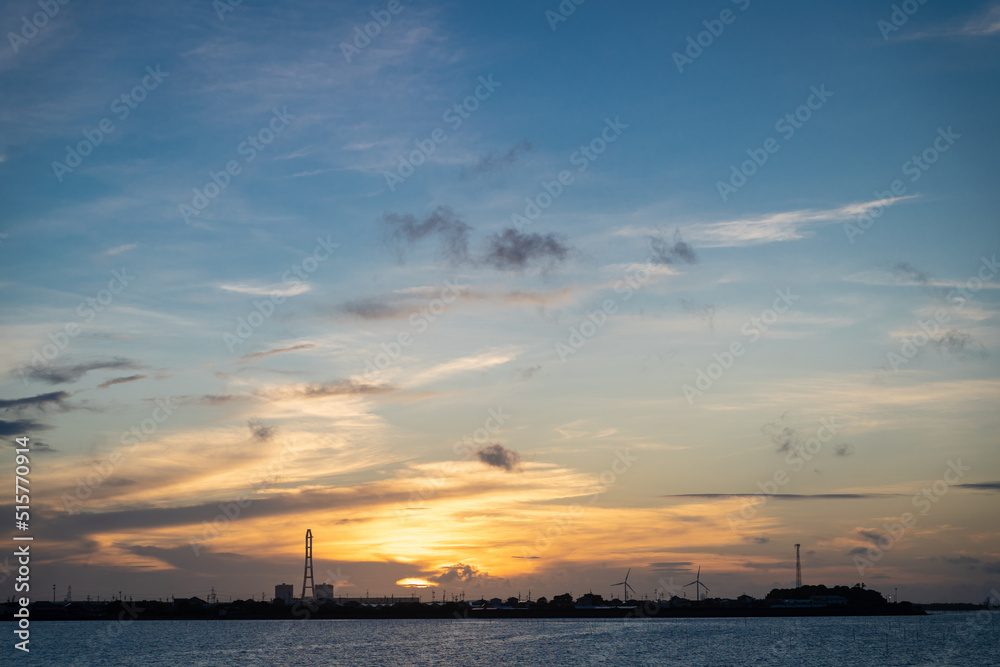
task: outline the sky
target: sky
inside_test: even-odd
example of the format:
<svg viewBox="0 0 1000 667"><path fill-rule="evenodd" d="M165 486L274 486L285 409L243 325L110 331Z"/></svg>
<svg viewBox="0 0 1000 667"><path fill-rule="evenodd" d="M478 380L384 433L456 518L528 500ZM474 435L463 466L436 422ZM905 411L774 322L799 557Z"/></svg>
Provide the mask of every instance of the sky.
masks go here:
<svg viewBox="0 0 1000 667"><path fill-rule="evenodd" d="M913 601L983 601L1000 583L998 412L1000 319L996 109L1000 107L1000 6L994 2L684 3L517 1L498 3L189 1L165 4L6 2L0 14L0 188L0 332L0 475L16 475L16 438L29 438L30 521L26 532L8 523L8 536L33 535L31 594L37 599L100 596L266 598L284 581L301 593L305 530L314 535L315 583L334 583L339 595L499 596L616 595L626 571L638 596L688 595L698 567L713 596L756 595L794 584L796 543L806 584L864 585ZM0 562L0 596L13 595L13 558Z"/></svg>

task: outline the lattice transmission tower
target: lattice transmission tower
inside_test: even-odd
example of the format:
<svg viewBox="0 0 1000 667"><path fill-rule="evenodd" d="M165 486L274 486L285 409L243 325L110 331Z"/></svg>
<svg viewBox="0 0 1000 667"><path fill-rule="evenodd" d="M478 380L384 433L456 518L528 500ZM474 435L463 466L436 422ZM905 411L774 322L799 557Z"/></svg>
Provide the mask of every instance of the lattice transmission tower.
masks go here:
<svg viewBox="0 0 1000 667"><path fill-rule="evenodd" d="M307 529L305 539L305 557L304 574L302 590L302 599L311 601L315 599L315 588L313 574L312 537L311 529Z"/></svg>

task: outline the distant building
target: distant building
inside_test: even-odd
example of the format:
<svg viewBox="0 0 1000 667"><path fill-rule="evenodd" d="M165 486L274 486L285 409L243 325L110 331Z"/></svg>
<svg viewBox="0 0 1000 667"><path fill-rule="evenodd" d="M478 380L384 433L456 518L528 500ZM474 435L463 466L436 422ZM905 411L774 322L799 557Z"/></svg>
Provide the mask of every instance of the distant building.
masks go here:
<svg viewBox="0 0 1000 667"><path fill-rule="evenodd" d="M332 601L334 597L334 585L323 583L315 586L315 598L317 602L326 601Z"/></svg>
<svg viewBox="0 0 1000 667"><path fill-rule="evenodd" d="M274 595L275 599L280 600L286 603L291 603L294 596L293 585L283 583L275 586L275 593Z"/></svg>

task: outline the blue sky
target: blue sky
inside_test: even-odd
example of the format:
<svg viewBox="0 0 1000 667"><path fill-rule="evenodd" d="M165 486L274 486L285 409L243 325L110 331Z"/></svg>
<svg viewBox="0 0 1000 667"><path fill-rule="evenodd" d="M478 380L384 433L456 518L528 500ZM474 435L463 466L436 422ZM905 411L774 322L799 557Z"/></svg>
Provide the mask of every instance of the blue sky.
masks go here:
<svg viewBox="0 0 1000 667"><path fill-rule="evenodd" d="M6 439L26 434L39 444L33 467L33 512L46 558L37 577L98 595L123 580L139 595L202 594L211 586L245 597L297 576L302 532L312 527L322 568L344 588L404 591L399 581L508 595L521 589L598 587L630 566L647 595L703 566L720 594L761 593L790 581L791 545L801 541L811 581L898 586L912 599L982 599L998 582L1000 550L987 509L997 493L997 247L995 168L999 7L983 2L924 3L892 32L893 4L699 3L682 7L587 1L556 23L560 3L214 3L205 0L161 6L67 3L32 33L21 20L41 11L35 2L8 2L0 17L7 39L0 50L3 336L0 414ZM967 467L883 555L867 549L960 459ZM780 470L790 477L749 519L731 520ZM837 429L800 470L790 463L826 419ZM244 495L251 502L216 535L204 533L224 505ZM374 13L384 21L364 48L346 49ZM690 39L707 44L677 71ZM399 180L400 159L422 162Z"/></svg>

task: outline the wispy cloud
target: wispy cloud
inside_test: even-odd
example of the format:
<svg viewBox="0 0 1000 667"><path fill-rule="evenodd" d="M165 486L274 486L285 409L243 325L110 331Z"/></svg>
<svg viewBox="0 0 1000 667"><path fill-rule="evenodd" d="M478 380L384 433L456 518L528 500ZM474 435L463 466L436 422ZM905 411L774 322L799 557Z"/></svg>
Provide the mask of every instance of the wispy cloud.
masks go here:
<svg viewBox="0 0 1000 667"><path fill-rule="evenodd" d="M972 19L965 24L957 33L968 36L985 36L994 35L1000 33L1000 4L994 4L979 16Z"/></svg>
<svg viewBox="0 0 1000 667"><path fill-rule="evenodd" d="M310 343L304 343L298 345L247 354L240 357L238 363L243 364L279 354L301 350L312 349L317 345Z"/></svg>
<svg viewBox="0 0 1000 667"><path fill-rule="evenodd" d="M114 247L106 250L104 254L111 256L118 255L138 247L138 243L132 243Z"/></svg>
<svg viewBox="0 0 1000 667"><path fill-rule="evenodd" d="M928 30L899 35L901 40L910 40L949 37L967 37L972 38L985 37L1000 34L1000 4L994 3L975 16L946 25L935 27Z"/></svg>
<svg viewBox="0 0 1000 667"><path fill-rule="evenodd" d="M418 386L440 380L458 374L471 371L484 370L513 361L518 357L518 351L513 349L491 351L475 355L463 357L436 365L409 378L407 384Z"/></svg>
<svg viewBox="0 0 1000 667"><path fill-rule="evenodd" d="M230 292L259 296L270 296L275 295L285 297L296 296L310 291L310 285L304 282L296 281L296 283L291 285L284 283L279 283L268 285L254 285L247 283L227 283L218 285L219 289Z"/></svg>
<svg viewBox="0 0 1000 667"><path fill-rule="evenodd" d="M334 168L320 168L322 169L309 170L295 173L291 174L290 178L299 178L313 176L337 170Z"/></svg>
<svg viewBox="0 0 1000 667"><path fill-rule="evenodd" d="M386 385L377 385L358 382L350 380L337 380L323 383L312 383L280 387L267 390L260 390L256 392L258 396L272 400L280 400L309 399L330 397L372 394L382 394L395 391L394 387Z"/></svg>
<svg viewBox="0 0 1000 667"><path fill-rule="evenodd" d="M337 312L369 321L404 319L413 314L426 311L430 302L441 297L444 292L449 298L454 296L455 303L461 302L495 304L505 306L530 306L549 307L567 304L573 302L577 295L574 289L568 287L545 291L537 290L486 291L458 286L454 289L429 286L419 286L395 291L391 293L361 297L343 302L336 307Z"/></svg>
<svg viewBox="0 0 1000 667"><path fill-rule="evenodd" d="M830 209L804 209L715 222L687 224L681 227L684 235L700 247L738 247L804 239L814 234L810 227L855 219L876 208L890 206L898 202L915 198L920 195L909 195L898 197L852 204ZM646 236L658 233L657 229L626 227L617 231L618 236Z"/></svg>
<svg viewBox="0 0 1000 667"><path fill-rule="evenodd" d="M818 224L840 222L856 218L875 208L889 206L901 201L919 196L909 194L908 196L872 201L824 210L804 209L755 217L725 221L690 227L685 230L690 237L701 245L709 247L723 247L742 246L803 239L813 234L809 227Z"/></svg>

